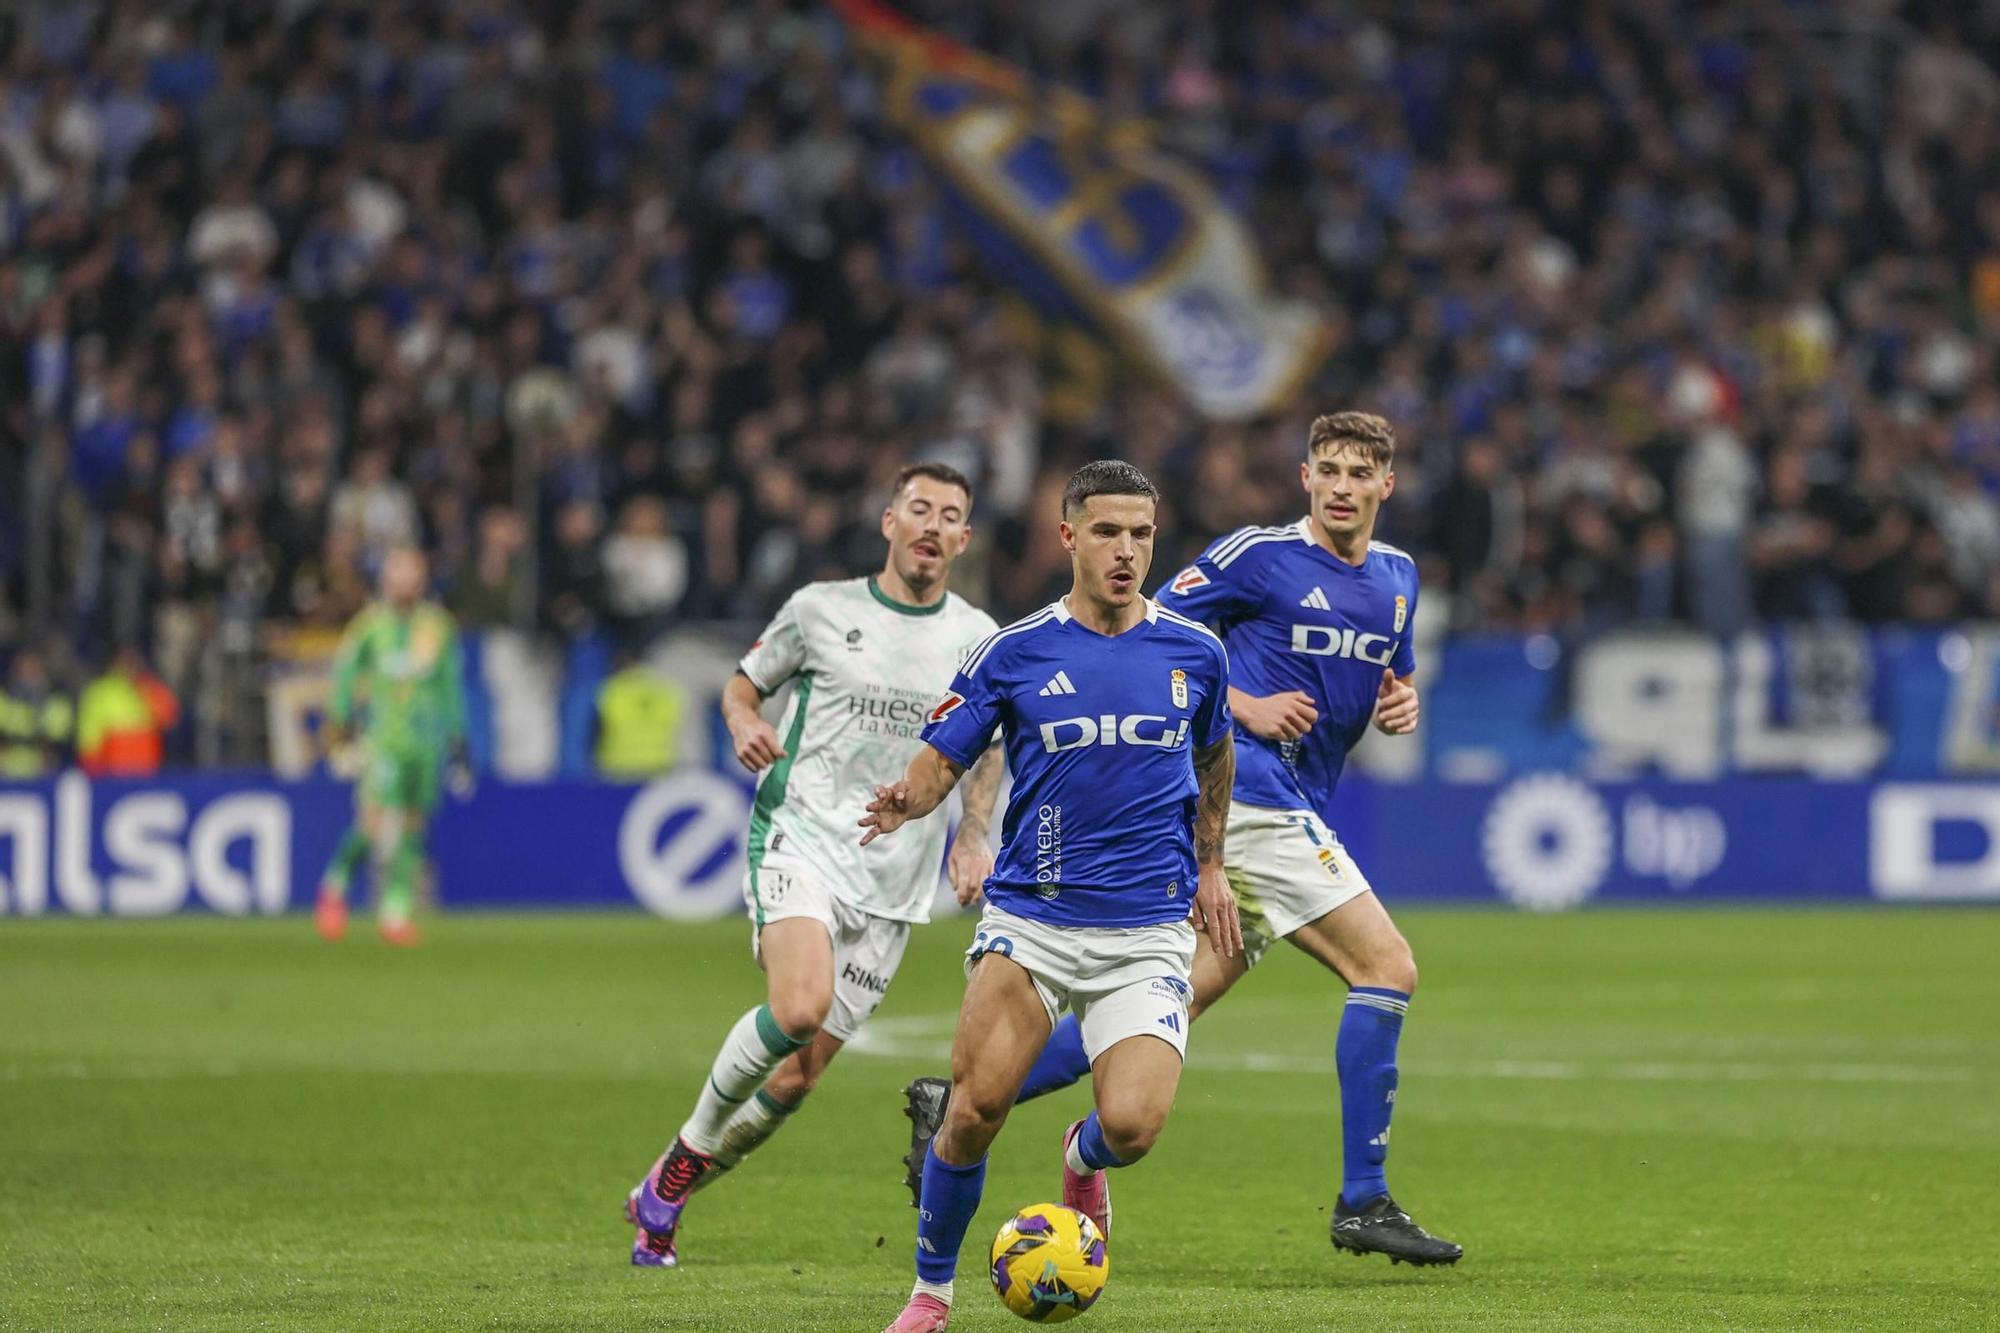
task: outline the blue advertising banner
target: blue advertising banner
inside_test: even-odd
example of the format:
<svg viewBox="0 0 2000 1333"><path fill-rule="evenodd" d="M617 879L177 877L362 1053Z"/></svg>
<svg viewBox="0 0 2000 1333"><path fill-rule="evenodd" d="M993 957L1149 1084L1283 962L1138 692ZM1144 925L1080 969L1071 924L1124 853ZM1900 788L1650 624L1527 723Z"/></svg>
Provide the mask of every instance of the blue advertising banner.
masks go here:
<svg viewBox="0 0 2000 1333"><path fill-rule="evenodd" d="M1337 829L1369 879L1389 902L1493 902L1554 911L1596 902L1839 900L2000 902L2000 783L1823 781L1777 777L1689 783L1655 779L1595 782L1552 769L1491 782L1353 780L1344 785ZM349 789L328 781L293 783L229 776L95 783L71 772L52 781L0 787L0 913L147 916L194 909L243 916L304 909L351 813ZM484 785L469 801L442 810L431 841L441 901L448 908L642 907L668 917L712 917L740 911L748 785L693 767L640 787L583 782Z"/></svg>

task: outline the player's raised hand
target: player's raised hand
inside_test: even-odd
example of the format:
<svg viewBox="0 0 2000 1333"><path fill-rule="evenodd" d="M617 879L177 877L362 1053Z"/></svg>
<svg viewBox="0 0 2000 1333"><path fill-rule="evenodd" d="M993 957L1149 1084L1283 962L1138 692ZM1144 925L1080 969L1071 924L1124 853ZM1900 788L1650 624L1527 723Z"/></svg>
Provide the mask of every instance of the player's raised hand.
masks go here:
<svg viewBox="0 0 2000 1333"><path fill-rule="evenodd" d="M1385 668L1378 689L1374 721L1377 728L1386 734L1400 735L1412 733L1417 727L1419 709L1418 694L1413 684L1397 678L1392 669Z"/></svg>
<svg viewBox="0 0 2000 1333"><path fill-rule="evenodd" d="M994 870L995 856L983 832L961 826L948 858L948 872L957 902L962 907L970 907L981 897L984 883Z"/></svg>
<svg viewBox="0 0 2000 1333"><path fill-rule="evenodd" d="M910 788L908 781L899 781L890 785L878 785L875 789L876 797L866 807L866 812L857 825L867 830L860 839L860 844L865 846L878 837L894 832L908 820Z"/></svg>
<svg viewBox="0 0 2000 1333"><path fill-rule="evenodd" d="M774 727L762 717L753 715L731 730L735 756L751 773L759 772L787 755Z"/></svg>
<svg viewBox="0 0 2000 1333"><path fill-rule="evenodd" d="M1243 945L1238 906L1223 870L1218 866L1204 866L1199 870L1197 890L1190 916L1193 926L1207 933L1216 952L1223 957L1231 957L1242 951Z"/></svg>
<svg viewBox="0 0 2000 1333"><path fill-rule="evenodd" d="M1298 739L1316 723L1318 715L1316 705L1310 696L1298 691L1291 691L1266 696L1253 696L1242 699L1239 707L1233 700L1232 705L1236 718L1254 735L1267 739L1289 742Z"/></svg>

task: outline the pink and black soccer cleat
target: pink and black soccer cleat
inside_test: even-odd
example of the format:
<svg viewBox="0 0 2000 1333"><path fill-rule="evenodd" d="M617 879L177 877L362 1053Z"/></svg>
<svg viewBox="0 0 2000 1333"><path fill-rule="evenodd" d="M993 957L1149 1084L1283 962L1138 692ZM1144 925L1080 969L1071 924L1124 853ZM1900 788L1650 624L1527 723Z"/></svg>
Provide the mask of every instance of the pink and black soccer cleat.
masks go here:
<svg viewBox="0 0 2000 1333"><path fill-rule="evenodd" d="M946 1333L951 1307L945 1302L928 1294L915 1294L899 1316L885 1328L884 1333Z"/></svg>
<svg viewBox="0 0 2000 1333"><path fill-rule="evenodd" d="M315 927L321 938L329 942L337 942L343 938L347 929L348 909L344 896L337 892L329 885L324 885L319 889L314 916Z"/></svg>
<svg viewBox="0 0 2000 1333"><path fill-rule="evenodd" d="M633 1266L670 1268L678 1266L674 1229L658 1232L650 1231L638 1222L638 1201L646 1186L642 1185L634 1187L627 1197L624 1213L626 1218L635 1228L631 1260Z"/></svg>
<svg viewBox="0 0 2000 1333"><path fill-rule="evenodd" d="M1071 1142L1079 1132L1084 1122L1080 1120L1066 1129L1063 1140L1063 1167L1062 1200L1065 1205L1089 1216L1107 1241L1111 1232L1112 1210L1107 1172L1102 1169L1086 1176L1075 1172L1069 1165L1068 1154Z"/></svg>
<svg viewBox="0 0 2000 1333"><path fill-rule="evenodd" d="M642 1182L627 1196L626 1217L637 1228L632 1261L637 1266L672 1267L677 1265L675 1238L681 1214L690 1194L707 1175L723 1168L710 1156L696 1152L678 1138L655 1162Z"/></svg>

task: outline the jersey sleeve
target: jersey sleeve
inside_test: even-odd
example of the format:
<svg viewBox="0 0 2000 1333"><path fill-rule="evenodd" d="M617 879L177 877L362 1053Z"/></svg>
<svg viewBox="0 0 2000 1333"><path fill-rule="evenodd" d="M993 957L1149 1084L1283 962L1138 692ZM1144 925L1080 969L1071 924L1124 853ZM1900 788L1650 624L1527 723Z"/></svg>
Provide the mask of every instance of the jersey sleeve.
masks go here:
<svg viewBox="0 0 2000 1333"><path fill-rule="evenodd" d="M807 656L802 601L806 590L802 589L790 596L738 664L742 673L766 696L773 694L789 679L805 667Z"/></svg>
<svg viewBox="0 0 2000 1333"><path fill-rule="evenodd" d="M1157 591L1156 598L1166 607L1186 617L1212 625L1224 625L1254 612L1260 591L1253 576L1262 563L1248 556L1238 543L1253 529L1244 529L1216 541Z"/></svg>
<svg viewBox="0 0 2000 1333"><path fill-rule="evenodd" d="M968 769L988 747L999 723L1002 698L992 653L982 658L983 643L954 676L950 687L927 716L921 739L952 761Z"/></svg>
<svg viewBox="0 0 2000 1333"><path fill-rule="evenodd" d="M1213 676L1201 705L1194 716L1194 735L1197 746L1204 748L1218 743L1233 728L1233 716L1228 703L1228 660L1226 648L1218 642L1213 645Z"/></svg>
<svg viewBox="0 0 2000 1333"><path fill-rule="evenodd" d="M1400 678L1412 675L1416 668L1414 649L1416 611L1418 599L1418 585L1413 578L1409 585L1405 615L1406 632L1402 636L1391 662L1391 668L1396 676Z"/></svg>

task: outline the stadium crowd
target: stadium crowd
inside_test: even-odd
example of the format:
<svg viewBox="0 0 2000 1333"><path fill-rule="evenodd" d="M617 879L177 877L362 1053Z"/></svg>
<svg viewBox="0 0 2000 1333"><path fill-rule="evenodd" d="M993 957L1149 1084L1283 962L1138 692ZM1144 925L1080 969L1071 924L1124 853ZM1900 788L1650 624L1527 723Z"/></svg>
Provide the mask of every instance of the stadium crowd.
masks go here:
<svg viewBox="0 0 2000 1333"><path fill-rule="evenodd" d="M1276 420L1217 425L1032 316L982 271L828 7L773 0L262 4L28 0L0 18L0 640L34 633L59 674L141 643L170 687L251 679L279 631L338 628L358 607L384 550L420 541L448 604L468 622L638 642L678 620L763 617L799 582L872 564L884 481L906 457L944 457L977 478L980 549L968 590L1004 620L1067 582L1049 520L1063 476L1089 456L1131 457L1166 489L1166 567L1221 531L1298 512L1294 466L1313 411L1357 405L1391 417L1402 441L1385 535L1416 553L1454 628L1590 629L1678 618L1724 634L1759 618L1945 619L2000 613L2000 27L1921 8L1510 1L1486 6L1083 0L1058 5L906 4L914 17L1154 123L1253 223L1276 287L1322 307L1333 348L1298 408Z"/></svg>

